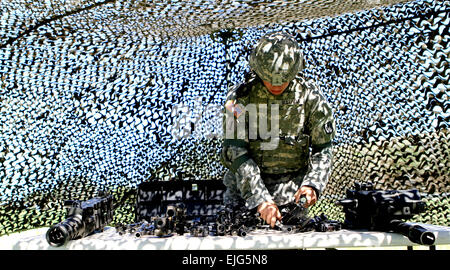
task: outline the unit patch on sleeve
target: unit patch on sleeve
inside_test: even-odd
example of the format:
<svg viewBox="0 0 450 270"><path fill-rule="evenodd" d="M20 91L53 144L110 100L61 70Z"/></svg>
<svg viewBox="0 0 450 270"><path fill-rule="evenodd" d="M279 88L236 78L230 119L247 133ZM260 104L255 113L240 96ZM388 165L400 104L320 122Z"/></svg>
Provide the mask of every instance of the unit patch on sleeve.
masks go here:
<svg viewBox="0 0 450 270"><path fill-rule="evenodd" d="M333 125L331 121L327 122L324 126L324 130L326 134L331 134L333 131Z"/></svg>

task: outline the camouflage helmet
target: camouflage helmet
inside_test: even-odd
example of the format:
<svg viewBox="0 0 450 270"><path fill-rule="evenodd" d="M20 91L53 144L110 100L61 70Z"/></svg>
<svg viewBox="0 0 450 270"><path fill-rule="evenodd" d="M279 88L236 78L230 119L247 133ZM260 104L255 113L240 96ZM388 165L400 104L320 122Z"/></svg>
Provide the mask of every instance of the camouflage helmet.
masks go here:
<svg viewBox="0 0 450 270"><path fill-rule="evenodd" d="M262 80L270 82L272 85L277 86L292 80L296 76L299 71L303 69L304 64L303 55L297 42L294 37L284 32L274 32L263 36L251 53L249 60L250 66Z"/></svg>

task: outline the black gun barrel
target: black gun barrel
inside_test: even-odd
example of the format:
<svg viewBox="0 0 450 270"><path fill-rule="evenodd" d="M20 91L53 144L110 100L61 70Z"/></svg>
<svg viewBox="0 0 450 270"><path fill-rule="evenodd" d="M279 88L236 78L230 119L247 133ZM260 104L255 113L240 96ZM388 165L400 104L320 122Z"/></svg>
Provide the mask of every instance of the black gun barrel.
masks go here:
<svg viewBox="0 0 450 270"><path fill-rule="evenodd" d="M102 197L97 197L86 201L72 200L65 200L64 205L67 211L66 216L66 220L51 227L49 229L46 234L47 242L52 246L58 247L66 244L68 241L81 238L89 235L97 230L102 230L113 218L113 210L112 196L107 194L104 192L100 192Z"/></svg>
<svg viewBox="0 0 450 270"><path fill-rule="evenodd" d="M407 236L410 241L418 244L427 245L433 245L435 241L435 235L431 232L419 225L415 224L408 223L398 220L392 220L390 223L391 227L394 232L400 233L405 236Z"/></svg>
<svg viewBox="0 0 450 270"><path fill-rule="evenodd" d="M148 229L142 229L138 230L135 234L135 237L137 238L141 238L139 237L143 236L152 234L152 230Z"/></svg>
<svg viewBox="0 0 450 270"><path fill-rule="evenodd" d="M78 237L82 236L86 233L84 229L83 223L80 216L74 216L64 221L53 226L47 231L46 236L47 242L52 246L58 247L64 245L69 241Z"/></svg>
<svg viewBox="0 0 450 270"><path fill-rule="evenodd" d="M166 212L166 216L168 217L172 217L176 216L178 210L177 209L175 206L169 205L167 208Z"/></svg>
<svg viewBox="0 0 450 270"><path fill-rule="evenodd" d="M238 236L245 237L247 234L248 229L244 227L242 227L238 229Z"/></svg>

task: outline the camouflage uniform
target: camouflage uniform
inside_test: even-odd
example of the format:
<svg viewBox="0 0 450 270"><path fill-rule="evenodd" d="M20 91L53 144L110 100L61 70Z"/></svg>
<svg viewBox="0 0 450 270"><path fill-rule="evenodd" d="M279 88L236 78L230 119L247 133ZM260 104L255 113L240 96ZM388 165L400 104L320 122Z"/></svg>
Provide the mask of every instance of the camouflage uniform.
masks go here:
<svg viewBox="0 0 450 270"><path fill-rule="evenodd" d="M321 194L325 187L331 172L332 158L332 141L335 135L335 125L331 108L320 90L314 82L306 81L301 77L291 78L289 84L282 94L278 95L271 94L264 85L260 77L251 71L244 83L234 86L228 91L226 107L224 111L224 125L225 137L222 152L222 161L229 170L225 173L223 181L227 189L224 198L224 204L239 203L245 203L248 208L253 208L266 201L273 201L279 206L294 200L294 195L301 186L310 186L316 191L317 197ZM249 132L262 121L267 121L267 127L271 126L271 108L271 104L277 104L279 109L278 121L279 125L279 141L275 149L262 150L262 143L268 143L270 139L260 137L259 130L256 137L252 137ZM245 111L249 104L255 104L258 120L252 119ZM241 123L245 123L243 135L239 135L239 127ZM261 109L267 107L267 114ZM230 103L234 109L230 111Z"/></svg>

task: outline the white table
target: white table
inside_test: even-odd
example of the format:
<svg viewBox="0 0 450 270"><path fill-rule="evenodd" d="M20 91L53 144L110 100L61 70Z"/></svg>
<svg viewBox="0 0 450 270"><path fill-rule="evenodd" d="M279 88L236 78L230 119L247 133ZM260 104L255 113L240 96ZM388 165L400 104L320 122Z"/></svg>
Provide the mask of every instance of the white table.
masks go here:
<svg viewBox="0 0 450 270"><path fill-rule="evenodd" d="M331 248L368 247L419 246L413 243L406 237L401 234L369 231L357 231L343 230L332 232L311 232L291 234L273 230L260 230L249 233L246 237L234 236L219 236L193 237L188 234L182 236L174 235L170 237L161 238L153 236L144 236L138 239L133 235L119 235L113 227L106 227L104 231L78 240L69 241L64 247L53 247L48 244L45 237L48 228L40 228L0 237L0 250L50 250L55 249L78 250L262 250ZM416 223L433 231L436 237L435 245L450 245L450 227Z"/></svg>

